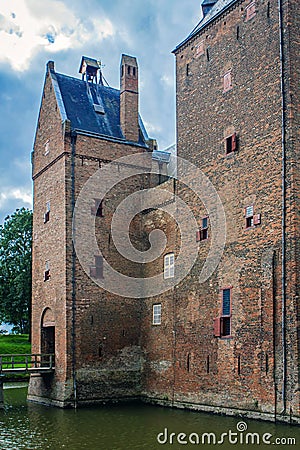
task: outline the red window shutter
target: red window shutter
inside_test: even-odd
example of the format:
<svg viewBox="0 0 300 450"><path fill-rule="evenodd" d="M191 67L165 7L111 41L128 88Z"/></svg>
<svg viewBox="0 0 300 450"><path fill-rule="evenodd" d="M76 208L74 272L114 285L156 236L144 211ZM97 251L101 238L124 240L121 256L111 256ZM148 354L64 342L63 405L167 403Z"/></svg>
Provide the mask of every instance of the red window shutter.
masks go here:
<svg viewBox="0 0 300 450"><path fill-rule="evenodd" d="M253 224L255 225L259 225L261 222L261 214L256 214L258 215L254 215L253 218Z"/></svg>
<svg viewBox="0 0 300 450"><path fill-rule="evenodd" d="M201 239L201 234L199 229L196 233L196 242L199 242Z"/></svg>
<svg viewBox="0 0 300 450"><path fill-rule="evenodd" d="M221 335L221 318L219 317L213 319L214 331L214 336L216 337L220 337Z"/></svg>
<svg viewBox="0 0 300 450"><path fill-rule="evenodd" d="M236 141L236 133L234 133L231 138L232 138L232 151L236 151L237 146Z"/></svg>

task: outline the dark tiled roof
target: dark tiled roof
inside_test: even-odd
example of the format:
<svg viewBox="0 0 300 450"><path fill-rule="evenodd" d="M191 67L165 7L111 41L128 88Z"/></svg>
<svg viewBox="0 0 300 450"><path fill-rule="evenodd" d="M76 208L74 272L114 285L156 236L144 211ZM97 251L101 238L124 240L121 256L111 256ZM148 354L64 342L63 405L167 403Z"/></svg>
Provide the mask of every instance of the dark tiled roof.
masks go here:
<svg viewBox="0 0 300 450"><path fill-rule="evenodd" d="M56 89L56 95L62 116L70 120L72 129L79 130L90 133L94 133L112 138L125 140L120 124L120 91L116 89L98 84L91 83L51 71L51 75ZM140 136L138 144L145 146L145 141L148 137L144 127L140 118Z"/></svg>
<svg viewBox="0 0 300 450"><path fill-rule="evenodd" d="M221 14L227 9L234 3L238 1L239 0L218 0L212 7L209 11L200 21L184 41L183 41L175 48L173 52L175 52L183 45L187 42L201 30L209 23L212 21ZM206 3L204 0L204 4Z"/></svg>

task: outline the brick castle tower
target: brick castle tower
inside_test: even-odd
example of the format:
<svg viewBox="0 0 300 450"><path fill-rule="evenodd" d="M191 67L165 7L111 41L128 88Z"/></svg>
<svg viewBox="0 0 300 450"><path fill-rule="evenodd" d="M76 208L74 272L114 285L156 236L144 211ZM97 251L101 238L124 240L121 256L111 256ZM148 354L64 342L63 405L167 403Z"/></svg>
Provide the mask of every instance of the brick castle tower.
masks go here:
<svg viewBox="0 0 300 450"><path fill-rule="evenodd" d="M299 45L300 15L296 0L203 0L202 19L186 39L176 47L177 155L194 164L213 184L224 206L225 218L218 231L226 236L224 251L217 267L207 279L200 282L199 277L216 238L216 230L213 225L214 205L198 200L188 187L194 183L193 174L179 172L178 180L170 179L161 185L182 199L194 213L198 225L188 239L190 252L199 252L195 264L182 282L159 295L149 297L143 291L140 299L125 298L103 292L82 270L72 250L72 213L75 199L86 180L103 164L120 156L142 150L149 155L149 167L157 155L154 142L148 138L138 114L138 69L135 58L122 56L120 92L94 83L99 68L97 61L84 58L81 67L84 77L82 81L56 73L53 63L48 63L47 72L35 143L33 163L34 193L33 284L33 352L55 351L55 376L31 376L29 399L63 406L123 398L140 398L151 403L272 420L300 422L299 367L299 232L300 182L297 164L299 147ZM124 261L109 246L110 205L114 195L103 202L99 197L91 207L99 223L106 252L121 269L146 278L162 271L167 286L179 269L180 234L175 221L157 207L145 210L134 226L134 238L141 248L147 248L148 234L156 228L162 229L168 238L165 250L157 260L140 268ZM93 277L102 275L102 261L96 258L90 272ZM134 179L127 192L136 189L141 179ZM114 194L122 198L121 190Z"/></svg>

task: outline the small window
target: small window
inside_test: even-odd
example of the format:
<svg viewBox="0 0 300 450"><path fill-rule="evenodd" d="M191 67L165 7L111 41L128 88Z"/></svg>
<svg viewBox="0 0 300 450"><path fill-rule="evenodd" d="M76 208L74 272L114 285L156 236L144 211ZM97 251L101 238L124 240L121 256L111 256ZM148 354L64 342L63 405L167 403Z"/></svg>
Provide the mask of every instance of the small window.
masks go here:
<svg viewBox="0 0 300 450"><path fill-rule="evenodd" d="M197 242L205 240L209 239L208 238L208 233L209 219L208 217L204 217L203 219L202 217L202 224L201 229L196 232L196 240Z"/></svg>
<svg viewBox="0 0 300 450"><path fill-rule="evenodd" d="M254 206L252 205L245 208L245 211L244 216L245 214L246 228L248 228L253 227L261 224L261 214L254 214Z"/></svg>
<svg viewBox="0 0 300 450"><path fill-rule="evenodd" d="M255 1L252 1L246 8L246 21L248 21L252 19L256 14L256 5Z"/></svg>
<svg viewBox="0 0 300 450"><path fill-rule="evenodd" d="M90 275L92 278L101 279L103 278L103 257L101 256L96 255L95 258L95 265L91 267L90 268Z"/></svg>
<svg viewBox="0 0 300 450"><path fill-rule="evenodd" d="M133 77L136 77L136 69L137 68L133 67Z"/></svg>
<svg viewBox="0 0 300 450"><path fill-rule="evenodd" d="M226 92L232 89L232 75L231 71L229 71L224 75L223 80L223 92Z"/></svg>
<svg viewBox="0 0 300 450"><path fill-rule="evenodd" d="M44 223L47 223L50 219L50 201L46 202L46 212L44 214Z"/></svg>
<svg viewBox="0 0 300 450"><path fill-rule="evenodd" d="M155 325L160 325L161 323L161 304L154 304L153 307L153 315L152 324Z"/></svg>
<svg viewBox="0 0 300 450"><path fill-rule="evenodd" d="M131 67L129 66L128 65L127 70L128 75L130 75L131 71Z"/></svg>
<svg viewBox="0 0 300 450"><path fill-rule="evenodd" d="M229 154L235 151L236 151L237 147L237 142L236 133L233 134L229 136L225 139L225 148L226 154Z"/></svg>
<svg viewBox="0 0 300 450"><path fill-rule="evenodd" d="M254 209L253 205L245 208L246 227L247 228L254 226L254 219L253 221L254 213Z"/></svg>
<svg viewBox="0 0 300 450"><path fill-rule="evenodd" d="M189 76L190 74L190 66L188 62L186 65L186 76Z"/></svg>
<svg viewBox="0 0 300 450"><path fill-rule="evenodd" d="M172 278L174 277L175 261L174 253L170 253L164 256L164 279Z"/></svg>
<svg viewBox="0 0 300 450"><path fill-rule="evenodd" d="M45 265L44 280L44 281L48 281L50 278L50 265L49 261L46 261Z"/></svg>
<svg viewBox="0 0 300 450"><path fill-rule="evenodd" d="M50 140L48 140L45 142L44 149L44 155L47 156L49 154L50 150Z"/></svg>
<svg viewBox="0 0 300 450"><path fill-rule="evenodd" d="M94 199L94 204L91 208L91 214L97 217L103 217L103 200L98 199Z"/></svg>
<svg viewBox="0 0 300 450"><path fill-rule="evenodd" d="M227 337L231 336L231 288L226 288L221 290L222 299L222 303L221 316L214 319L214 337Z"/></svg>
<svg viewBox="0 0 300 450"><path fill-rule="evenodd" d="M205 51L204 50L204 41L201 41L200 43L195 46L195 56L198 57L202 55L204 55Z"/></svg>

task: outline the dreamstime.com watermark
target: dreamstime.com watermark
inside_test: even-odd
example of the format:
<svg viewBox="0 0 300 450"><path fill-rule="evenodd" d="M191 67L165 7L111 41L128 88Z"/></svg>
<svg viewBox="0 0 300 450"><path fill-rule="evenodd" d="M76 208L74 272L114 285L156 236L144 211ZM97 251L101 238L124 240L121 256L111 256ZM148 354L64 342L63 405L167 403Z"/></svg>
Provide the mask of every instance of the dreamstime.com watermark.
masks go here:
<svg viewBox="0 0 300 450"><path fill-rule="evenodd" d="M221 445L225 444L236 445L280 445L285 446L292 445L296 445L296 437L276 437L269 433L248 432L248 424L242 421L237 423L235 431L230 429L222 433L208 432L199 433L195 432L188 433L178 432L180 433L170 432L167 427L157 435L157 442L162 445L167 444L186 445L190 444L195 445Z"/></svg>

